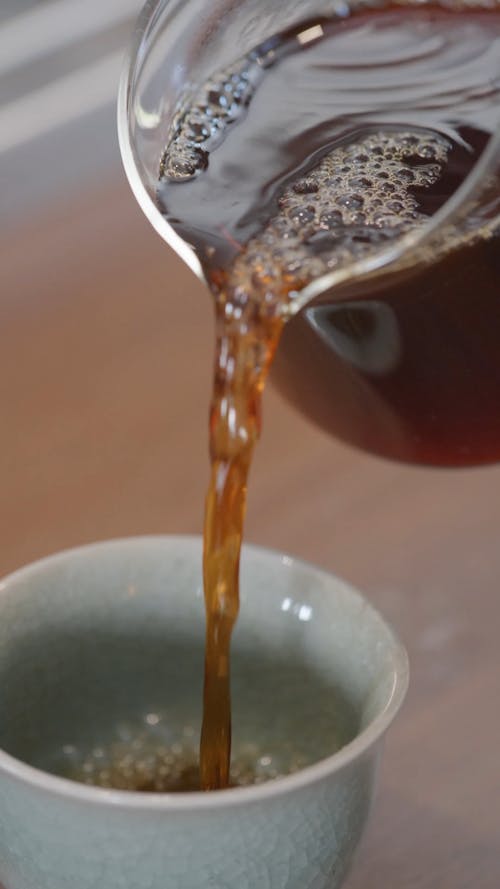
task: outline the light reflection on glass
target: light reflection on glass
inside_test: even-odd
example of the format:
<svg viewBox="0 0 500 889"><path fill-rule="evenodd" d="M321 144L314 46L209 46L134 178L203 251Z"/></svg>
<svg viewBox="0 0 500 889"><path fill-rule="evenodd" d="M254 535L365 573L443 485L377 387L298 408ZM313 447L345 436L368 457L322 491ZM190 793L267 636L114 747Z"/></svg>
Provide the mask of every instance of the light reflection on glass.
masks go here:
<svg viewBox="0 0 500 889"><path fill-rule="evenodd" d="M323 27L320 25L316 25L305 30L297 35L297 40L301 45L305 45L311 42L320 38L324 35Z"/></svg>

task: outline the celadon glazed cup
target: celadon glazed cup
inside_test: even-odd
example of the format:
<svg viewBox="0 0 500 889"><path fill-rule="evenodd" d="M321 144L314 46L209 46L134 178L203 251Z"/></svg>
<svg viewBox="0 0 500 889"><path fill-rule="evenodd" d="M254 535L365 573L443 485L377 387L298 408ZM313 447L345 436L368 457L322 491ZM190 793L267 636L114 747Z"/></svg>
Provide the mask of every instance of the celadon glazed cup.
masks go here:
<svg viewBox="0 0 500 889"><path fill-rule="evenodd" d="M408 684L407 655L391 629L361 594L325 571L278 553L247 546L242 557L242 603L233 645L233 721L235 741L249 739L265 750L298 749L309 764L296 773L258 785L210 793L150 794L95 788L52 774L61 747L100 744L118 723L161 709L167 721L200 722L204 633L200 539L179 537L146 537L100 543L57 554L11 574L0 585L0 882L7 889L335 889L341 884L367 821L384 734L402 703Z"/></svg>

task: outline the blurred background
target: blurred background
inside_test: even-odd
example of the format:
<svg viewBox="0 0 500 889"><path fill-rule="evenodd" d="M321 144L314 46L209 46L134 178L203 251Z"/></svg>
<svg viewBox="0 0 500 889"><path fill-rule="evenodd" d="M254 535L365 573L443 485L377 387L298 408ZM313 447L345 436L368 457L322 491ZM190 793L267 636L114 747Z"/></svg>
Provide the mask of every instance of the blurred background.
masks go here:
<svg viewBox="0 0 500 889"><path fill-rule="evenodd" d="M145 222L133 199L121 168L115 128L115 104L120 64L140 4L135 0L1 0L0 11L0 574L55 550L106 537L143 533L200 532L208 468L206 436L213 330L209 296ZM266 394L264 432L249 490L248 538L320 563L362 587L398 628L410 651L414 678L408 704L390 739L376 819L347 889L497 889L500 884L500 770L497 765L500 740L498 635L500 624L500 472L498 467L447 473L393 465L349 449L316 430L270 390Z"/></svg>
<svg viewBox="0 0 500 889"><path fill-rule="evenodd" d="M2 223L11 225L28 213L35 212L56 195L65 194L67 198L102 179L118 168L114 116L116 88L125 43L140 4L135 0L3 0L0 6L0 149L2 160Z"/></svg>

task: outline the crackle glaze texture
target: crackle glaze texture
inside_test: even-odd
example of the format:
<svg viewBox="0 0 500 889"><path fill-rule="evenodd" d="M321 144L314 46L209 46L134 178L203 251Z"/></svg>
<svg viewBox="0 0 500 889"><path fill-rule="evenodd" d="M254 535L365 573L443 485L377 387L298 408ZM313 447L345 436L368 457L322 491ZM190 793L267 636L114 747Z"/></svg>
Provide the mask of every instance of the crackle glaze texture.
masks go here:
<svg viewBox="0 0 500 889"><path fill-rule="evenodd" d="M198 669L167 672L177 645L167 640L185 640L202 655L203 617L200 570L202 542L193 538L142 538L99 544L52 557L13 574L0 585L0 783L0 882L8 889L335 889L340 885L362 834L372 800L374 778L384 732L406 689L406 658L391 630L360 595L325 572L278 554L248 547L243 555L241 616L234 643L235 652L252 652L255 658L277 650L322 678L324 688L350 702L351 741L331 756L318 744L320 762L298 774L260 786L207 795L163 795L131 794L87 788L33 768L79 719L78 704L87 717L81 728L92 737L101 719L118 717L125 699L137 700L154 671L154 662L141 672L141 652L150 632L165 633L165 676L179 701L192 693ZM305 730L296 690L283 684L272 689L261 697L270 732ZM132 665L125 695L119 673L125 638ZM314 749L315 723L307 728ZM103 682L96 682L91 669L99 670ZM280 721L279 713L289 713L289 722Z"/></svg>

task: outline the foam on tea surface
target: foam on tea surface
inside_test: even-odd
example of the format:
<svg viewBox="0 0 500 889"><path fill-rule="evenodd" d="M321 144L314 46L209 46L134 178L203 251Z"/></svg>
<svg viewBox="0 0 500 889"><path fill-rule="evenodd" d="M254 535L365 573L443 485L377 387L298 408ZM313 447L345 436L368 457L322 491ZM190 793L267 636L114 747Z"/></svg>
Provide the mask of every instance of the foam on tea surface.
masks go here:
<svg viewBox="0 0 500 889"><path fill-rule="evenodd" d="M242 256L236 258L228 276L228 285L254 290L262 281L269 288L273 285L279 291L302 288L309 282L333 270L353 263L380 246L425 222L427 218L413 190L430 188L439 181L452 144L439 134L414 131L379 132L375 132L334 149L304 176L296 179L286 188L278 200L279 210L260 233L249 241Z"/></svg>
<svg viewBox="0 0 500 889"><path fill-rule="evenodd" d="M208 166L209 154L223 139L228 126L240 118L250 102L256 87L262 76L262 70L255 60L245 60L219 72L199 91L192 105L182 114L174 125L169 146L162 157L161 166L161 176L174 182L184 182L197 176Z"/></svg>
<svg viewBox="0 0 500 889"><path fill-rule="evenodd" d="M140 722L123 724L117 727L114 737L101 745L86 749L71 745L64 745L58 758L57 769L58 774L84 784L103 788L141 792L187 792L200 790L199 748L198 735L193 725L185 725L174 730L162 728L162 715L151 712ZM305 751L295 749L291 742L284 741L279 744L260 745L252 742L239 742L234 746L229 781L231 787L259 784L293 773L311 763Z"/></svg>

